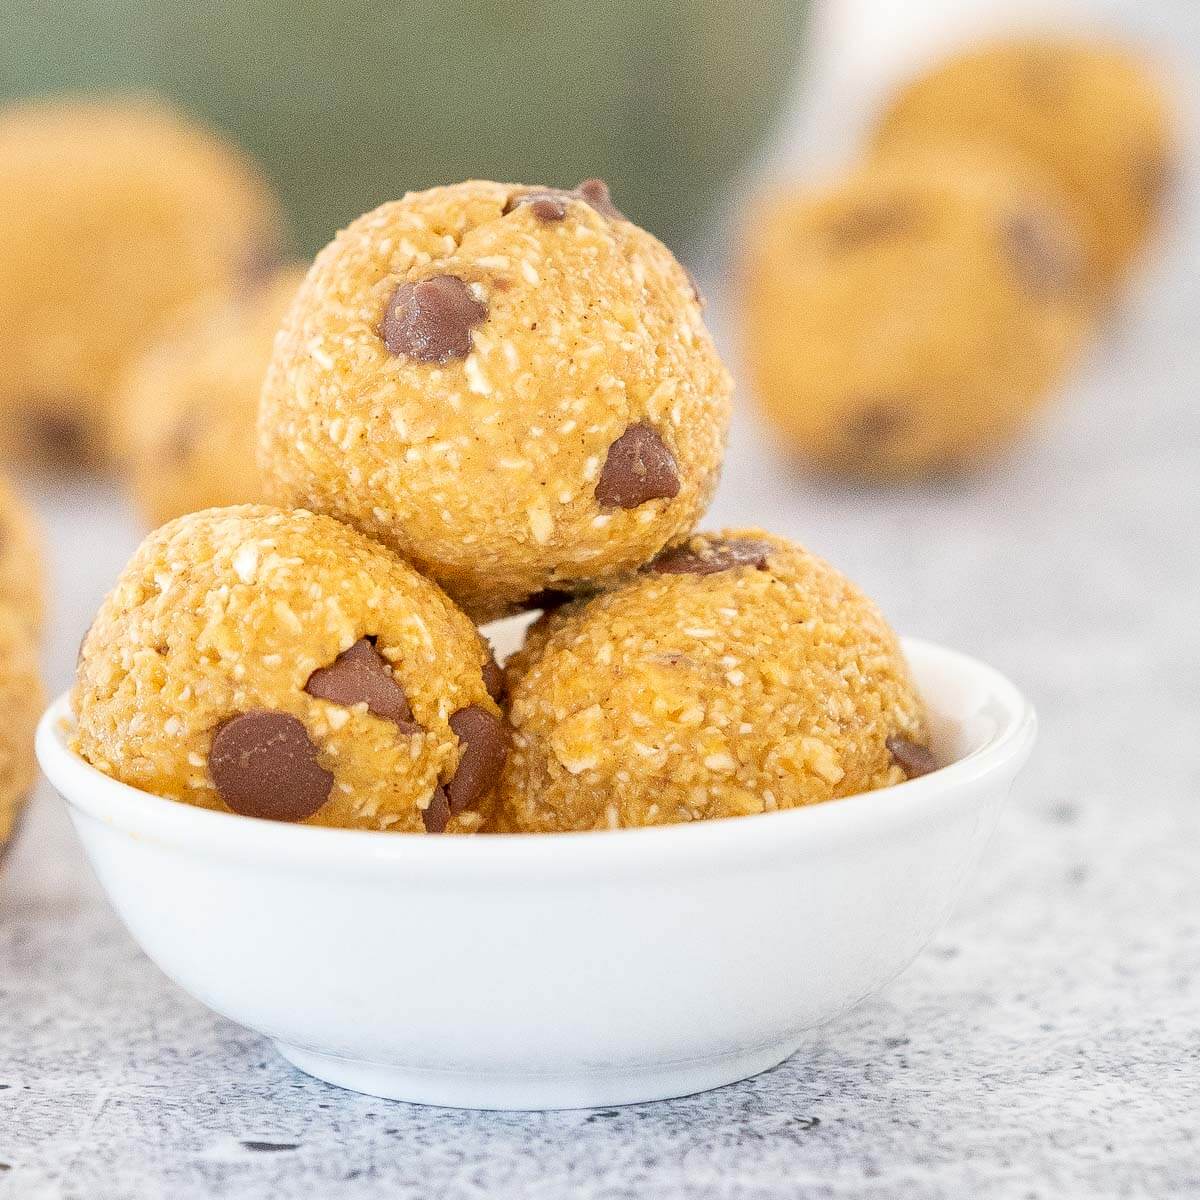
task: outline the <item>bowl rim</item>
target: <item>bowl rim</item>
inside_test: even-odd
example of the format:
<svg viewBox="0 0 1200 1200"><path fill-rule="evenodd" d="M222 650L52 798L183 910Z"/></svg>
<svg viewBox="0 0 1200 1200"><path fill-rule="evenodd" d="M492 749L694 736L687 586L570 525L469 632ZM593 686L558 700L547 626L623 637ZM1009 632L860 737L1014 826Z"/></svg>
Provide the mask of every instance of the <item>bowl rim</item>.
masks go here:
<svg viewBox="0 0 1200 1200"><path fill-rule="evenodd" d="M962 758L921 777L878 790L808 806L748 816L642 828L558 833L494 834L436 838L282 823L185 805L114 780L72 752L65 737L71 721L69 688L51 703L39 721L35 750L43 772L73 812L147 843L196 855L280 865L369 870L373 865L431 878L551 875L568 877L625 866L636 870L650 863L666 867L674 860L752 866L783 853L794 858L798 849L825 851L835 845L894 835L903 828L940 820L973 786L993 778L1009 783L1030 753L1038 725L1032 705L1002 673L971 656L922 639L901 640L910 662L937 664L984 687L997 724L987 741Z"/></svg>

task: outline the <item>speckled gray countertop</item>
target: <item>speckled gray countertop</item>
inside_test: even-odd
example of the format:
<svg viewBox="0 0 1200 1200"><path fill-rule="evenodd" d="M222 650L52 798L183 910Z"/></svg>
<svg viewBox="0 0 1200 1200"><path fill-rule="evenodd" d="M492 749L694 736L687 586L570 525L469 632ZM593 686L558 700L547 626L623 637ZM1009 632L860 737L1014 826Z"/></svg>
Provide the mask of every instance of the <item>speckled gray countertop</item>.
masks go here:
<svg viewBox="0 0 1200 1200"><path fill-rule="evenodd" d="M345 1093L294 1072L260 1039L207 1012L166 981L140 954L97 894L56 797L42 793L0 880L0 1197L95 1199L224 1196L272 1198L428 1197L743 1198L1200 1197L1200 359L1196 239L1183 229L1141 302L1117 324L1072 391L1015 456L970 482L892 493L806 483L784 467L748 415L740 414L714 523L762 522L809 542L873 591L899 628L980 654L1016 679L1040 708L1043 736L977 876L945 933L888 991L817 1034L806 1050L769 1074L707 1095L626 1109L542 1114L476 1114L415 1107ZM65 684L79 635L137 536L116 495L84 488L42 499L53 536L58 596L48 667L56 686Z"/></svg>

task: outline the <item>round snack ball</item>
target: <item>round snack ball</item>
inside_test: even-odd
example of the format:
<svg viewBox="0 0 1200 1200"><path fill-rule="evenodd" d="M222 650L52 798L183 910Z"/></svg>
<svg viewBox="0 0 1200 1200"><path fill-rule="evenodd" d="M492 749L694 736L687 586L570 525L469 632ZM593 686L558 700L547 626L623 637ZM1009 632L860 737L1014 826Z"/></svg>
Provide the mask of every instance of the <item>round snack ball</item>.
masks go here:
<svg viewBox="0 0 1200 1200"><path fill-rule="evenodd" d="M509 710L515 740L500 786L495 828L505 832L583 830L664 824L790 808L871 790L932 769L922 708L895 635L872 602L827 563L780 537L753 530L701 535L659 557L631 584L588 601L577 601L541 618L508 668Z"/></svg>
<svg viewBox="0 0 1200 1200"><path fill-rule="evenodd" d="M0 711L5 715L0 727L0 853L10 837L21 809L34 784L37 773L34 754L34 731L46 701L37 663L36 647L27 620L6 605L0 603Z"/></svg>
<svg viewBox="0 0 1200 1200"><path fill-rule="evenodd" d="M967 142L1026 157L1056 180L1077 208L1094 288L1101 290L1118 276L1142 248L1159 215L1169 183L1176 171L1176 149L1171 109L1155 72L1127 47L1101 42L1035 38L987 44L962 52L909 84L895 97L880 122L875 142L886 151L915 144Z"/></svg>
<svg viewBox="0 0 1200 1200"><path fill-rule="evenodd" d="M827 470L863 477L896 478L955 470L994 453L1016 434L1073 361L1088 325L1088 306L1074 232L1053 193L1020 169L986 165L973 156L932 154L875 163L826 188L782 190L762 205L749 226L743 322L744 351L762 408L791 451Z"/></svg>
<svg viewBox="0 0 1200 1200"><path fill-rule="evenodd" d="M115 407L112 454L124 461L137 506L148 524L154 527L179 515L203 509L259 501L262 491L255 455L255 434L260 392L275 335L304 273L289 270L262 287L233 298L207 299L174 324L172 332L144 354L123 377Z"/></svg>
<svg viewBox="0 0 1200 1200"><path fill-rule="evenodd" d="M729 415L731 381L702 322L700 300L685 271L659 241L621 216L597 180L570 192L477 181L411 194L359 218L319 255L284 325L265 384L260 417L259 459L270 499L335 515L397 550L440 584L478 621L523 607L533 593L600 586L689 535L716 485Z"/></svg>
<svg viewBox="0 0 1200 1200"><path fill-rule="evenodd" d="M154 101L63 99L16 105L0 112L0 319L0 453L65 465L104 458L111 391L119 372L155 337L172 313L210 291L238 289L278 259L280 219L276 203L254 165L219 136Z"/></svg>
<svg viewBox="0 0 1200 1200"><path fill-rule="evenodd" d="M42 530L32 512L7 481L0 477L0 607L10 609L26 622L35 635L42 629L45 619L45 573L42 548Z"/></svg>
<svg viewBox="0 0 1200 1200"><path fill-rule="evenodd" d="M104 603L83 645L73 697L77 726L74 748L88 761L117 780L170 799L262 818L373 830L470 832L478 828L507 750L508 734L484 678L491 654L467 618L437 588L389 551L328 517L261 506L236 506L181 517L147 537Z"/></svg>

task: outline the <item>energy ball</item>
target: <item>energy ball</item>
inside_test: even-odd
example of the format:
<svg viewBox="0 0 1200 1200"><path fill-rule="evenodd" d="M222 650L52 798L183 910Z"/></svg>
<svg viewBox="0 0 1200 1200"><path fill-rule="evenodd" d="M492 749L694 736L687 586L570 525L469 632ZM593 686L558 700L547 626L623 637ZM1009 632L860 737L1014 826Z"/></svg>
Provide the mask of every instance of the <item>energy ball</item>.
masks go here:
<svg viewBox="0 0 1200 1200"><path fill-rule="evenodd" d="M7 481L0 478L0 608L11 610L24 621L35 636L41 631L45 621L45 573L42 548L42 531L32 512Z"/></svg>
<svg viewBox="0 0 1200 1200"><path fill-rule="evenodd" d="M330 513L398 551L436 581L478 621L523 608L536 593L603 586L687 537L710 500L719 472L730 409L731 381L702 322L700 298L688 276L661 242L622 217L597 180L569 192L477 181L410 194L358 219L318 256L283 327L265 384L259 424L259 458L270 500Z"/></svg>
<svg viewBox="0 0 1200 1200"><path fill-rule="evenodd" d="M631 584L587 601L576 601L540 618L507 670L514 744L501 781L495 827L502 832L586 830L667 824L793 808L886 786L932 769L924 712L895 635L872 602L832 566L783 538L751 530L699 535L661 555Z"/></svg>
<svg viewBox="0 0 1200 1200"><path fill-rule="evenodd" d="M262 288L236 297L202 302L133 365L122 381L116 405L113 454L124 462L137 507L151 527L188 512L262 500L262 490L255 454L258 403L276 332L304 274L299 271L283 273Z"/></svg>
<svg viewBox="0 0 1200 1200"><path fill-rule="evenodd" d="M875 163L823 189L784 188L761 206L749 225L743 315L743 347L760 405L789 451L823 469L857 477L895 479L954 471L997 452L1022 428L1074 360L1088 325L1088 304L1078 243L1057 195L1019 167L988 166L971 155L918 155Z"/></svg>
<svg viewBox="0 0 1200 1200"><path fill-rule="evenodd" d="M0 727L0 853L10 838L23 805L35 782L37 773L34 755L34 732L46 699L37 664L36 648L28 621L6 605L0 603L0 711L5 715Z"/></svg>
<svg viewBox="0 0 1200 1200"><path fill-rule="evenodd" d="M962 52L912 82L895 97L880 122L875 142L885 151L915 144L966 142L1025 157L1057 180L1077 209L1094 289L1107 288L1139 253L1156 222L1178 163L1173 115L1156 73L1127 47L1100 42L1033 39L988 44Z"/></svg>
<svg viewBox="0 0 1200 1200"><path fill-rule="evenodd" d="M121 371L158 333L176 310L210 291L238 289L278 257L281 230L277 204L254 165L219 136L159 104L135 99L85 100L62 99L16 105L0 112L0 362L0 453L62 465L103 460L112 390Z"/></svg>
<svg viewBox="0 0 1200 1200"><path fill-rule="evenodd" d="M179 802L261 818L358 829L467 833L477 829L507 752L508 734L484 678L491 654L467 618L437 588L389 551L326 516L239 505L181 517L146 538L104 603L83 645L73 697L76 751L94 766L124 783Z"/></svg>

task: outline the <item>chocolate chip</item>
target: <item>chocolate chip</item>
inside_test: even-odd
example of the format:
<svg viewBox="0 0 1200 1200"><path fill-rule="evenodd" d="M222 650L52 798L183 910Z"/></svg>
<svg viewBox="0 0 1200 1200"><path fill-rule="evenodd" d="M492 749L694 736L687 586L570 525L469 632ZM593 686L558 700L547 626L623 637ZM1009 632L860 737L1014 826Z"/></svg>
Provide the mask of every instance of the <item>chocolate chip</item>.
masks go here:
<svg viewBox="0 0 1200 1200"><path fill-rule="evenodd" d="M1154 152L1141 155L1136 159L1133 169L1133 185L1135 192L1141 201L1153 210L1159 208L1175 184L1177 172L1171 159L1164 152Z"/></svg>
<svg viewBox="0 0 1200 1200"><path fill-rule="evenodd" d="M548 223L565 219L567 208L566 203L562 198L553 196L540 196L529 201L533 213L540 220Z"/></svg>
<svg viewBox="0 0 1200 1200"><path fill-rule="evenodd" d="M847 414L844 426L844 436L856 452L870 456L879 452L889 443L895 440L911 423L911 406L899 400L878 400L864 402Z"/></svg>
<svg viewBox="0 0 1200 1200"><path fill-rule="evenodd" d="M239 275L248 291L256 291L271 282L283 266L284 252L280 238L274 234L260 234L246 244L241 256Z"/></svg>
<svg viewBox="0 0 1200 1200"><path fill-rule="evenodd" d="M1003 226L1001 236L1004 253L1021 283L1030 293L1039 298L1052 298L1070 294L1078 284L1082 267L1077 256L1036 214L1024 213L1011 217Z"/></svg>
<svg viewBox="0 0 1200 1200"><path fill-rule="evenodd" d="M1016 62L1016 71L1020 88L1028 101L1041 108L1048 109L1061 105L1065 95L1067 79L1062 60L1056 52L1042 48L1031 48Z"/></svg>
<svg viewBox="0 0 1200 1200"><path fill-rule="evenodd" d="M595 492L596 499L602 507L632 509L652 499L676 497L680 489L680 481L676 459L653 427L644 421L629 426L610 447Z"/></svg>
<svg viewBox="0 0 1200 1200"><path fill-rule="evenodd" d="M765 541L741 538L719 539L696 539L696 544L687 544L664 551L651 562L649 569L658 573L675 574L708 575L743 566L751 566L764 571L768 557L775 548Z"/></svg>
<svg viewBox="0 0 1200 1200"><path fill-rule="evenodd" d="M216 729L209 755L209 771L221 799L237 814L272 820L301 821L313 815L327 800L335 778L317 762L317 751L301 720L279 711L255 710L231 718Z"/></svg>
<svg viewBox="0 0 1200 1200"><path fill-rule="evenodd" d="M607 185L601 179L588 179L571 191L551 188L533 189L511 196L502 211L506 215L523 206L528 205L539 220L549 223L564 220L569 204L572 200L582 201L604 216L611 219L625 219L612 202Z"/></svg>
<svg viewBox="0 0 1200 1200"><path fill-rule="evenodd" d="M937 769L937 763L931 750L897 735L889 735L886 740L885 744L893 759L904 771L910 780L930 773Z"/></svg>
<svg viewBox="0 0 1200 1200"><path fill-rule="evenodd" d="M406 696L387 661L376 648L371 638L362 638L336 658L330 666L316 669L308 679L304 689L309 695L341 705L350 706L365 702L370 713L393 722L405 733L416 733L421 727L415 722Z"/></svg>
<svg viewBox="0 0 1200 1200"><path fill-rule="evenodd" d="M200 443L202 434L202 418L198 408L193 407L186 410L175 423L168 434L162 446L162 456L164 461L176 466L185 463L197 449Z"/></svg>
<svg viewBox="0 0 1200 1200"><path fill-rule="evenodd" d="M596 211L606 217L614 219L626 219L613 203L608 186L603 180L596 178L590 178L580 183L575 190L576 195L587 203Z"/></svg>
<svg viewBox="0 0 1200 1200"><path fill-rule="evenodd" d="M87 460L91 449L87 430L81 417L62 411L49 399L36 398L30 401L24 419L25 435L28 439L34 456L49 464L73 467Z"/></svg>
<svg viewBox="0 0 1200 1200"><path fill-rule="evenodd" d="M826 235L832 248L842 252L897 238L911 232L916 224L917 212L912 203L899 198L890 198L856 206L836 216L826 227Z"/></svg>
<svg viewBox="0 0 1200 1200"><path fill-rule="evenodd" d="M502 211L507 214L522 206L529 206L535 217L544 222L549 223L563 220L566 216L568 203L573 197L571 193L556 189L544 189L529 191L512 197Z"/></svg>
<svg viewBox="0 0 1200 1200"><path fill-rule="evenodd" d="M449 726L463 744L463 751L455 774L446 787L451 813L457 815L487 794L495 784L505 763L508 749L508 737L506 729L500 720L482 707L472 705L455 712L449 719Z"/></svg>
<svg viewBox="0 0 1200 1200"><path fill-rule="evenodd" d="M484 663L482 672L484 685L490 696L495 700L499 701L505 691L505 674L496 661L491 646L486 646L487 657Z"/></svg>
<svg viewBox="0 0 1200 1200"><path fill-rule="evenodd" d="M77 458L83 454L86 442L82 421L75 417L44 412L37 415L36 422L40 441L47 450L63 457Z"/></svg>
<svg viewBox="0 0 1200 1200"><path fill-rule="evenodd" d="M442 787L436 787L426 808L420 810L423 823L427 833L434 834L440 834L444 832L448 824L451 814L450 804L445 791Z"/></svg>
<svg viewBox="0 0 1200 1200"><path fill-rule="evenodd" d="M424 362L445 363L452 359L465 358L472 348L472 328L482 323L488 314L487 306L475 298L467 284L458 276L443 275L413 283L401 283L392 295L385 312L382 328L384 343L392 354Z"/></svg>

